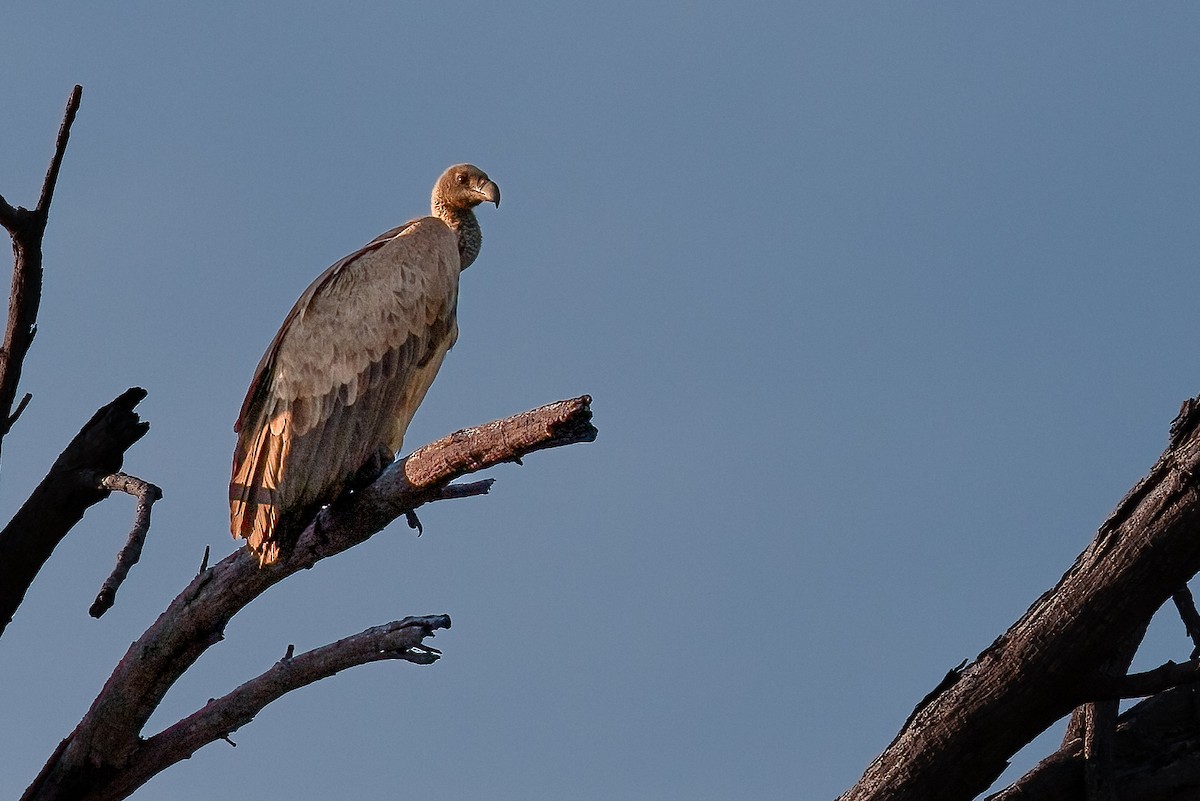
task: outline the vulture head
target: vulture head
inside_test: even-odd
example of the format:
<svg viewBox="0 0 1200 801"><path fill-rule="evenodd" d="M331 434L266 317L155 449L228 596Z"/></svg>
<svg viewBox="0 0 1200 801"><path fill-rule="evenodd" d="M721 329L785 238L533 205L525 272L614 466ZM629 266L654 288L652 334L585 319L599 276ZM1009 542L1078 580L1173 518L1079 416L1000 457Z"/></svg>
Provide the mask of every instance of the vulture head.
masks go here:
<svg viewBox="0 0 1200 801"><path fill-rule="evenodd" d="M450 212L470 209L483 202L493 202L498 208L500 201L500 192L498 186L479 168L470 164L458 164L447 169L441 176L433 188L432 206L436 210L443 209Z"/></svg>

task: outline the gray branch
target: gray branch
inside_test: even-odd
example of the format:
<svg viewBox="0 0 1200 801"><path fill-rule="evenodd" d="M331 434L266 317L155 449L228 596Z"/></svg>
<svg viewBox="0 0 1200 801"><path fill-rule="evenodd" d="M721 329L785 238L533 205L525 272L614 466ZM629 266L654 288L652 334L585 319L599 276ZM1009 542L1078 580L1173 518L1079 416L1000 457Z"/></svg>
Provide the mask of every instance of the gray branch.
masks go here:
<svg viewBox="0 0 1200 801"><path fill-rule="evenodd" d="M112 801L125 797L123 775L145 746L141 731L169 688L209 647L223 638L226 624L241 609L277 582L368 539L396 518L429 502L484 490L482 482L467 490L455 490L451 483L462 476L519 458L539 450L595 440L596 430L592 424L589 396L554 403L502 420L458 432L422 448L390 468L370 486L324 509L302 534L293 549L274 564L261 569L256 558L244 547L200 573L129 649L74 732L66 738L23 797L27 801L71 800Z"/></svg>
<svg viewBox="0 0 1200 801"><path fill-rule="evenodd" d="M155 485L133 476L118 472L106 476L99 482L102 487L111 491L120 491L133 496L137 499L133 525L125 545L119 553L114 569L102 586L88 613L98 619L114 604L117 591L127 576L129 571L139 560L150 525L151 510L154 502L162 498L162 490Z"/></svg>
<svg viewBox="0 0 1200 801"><path fill-rule="evenodd" d="M252 720L266 706L289 692L333 675L348 668L377 661L398 659L424 665L431 664L441 656L439 651L424 645L424 639L434 636L435 629L450 628L451 620L445 615L406 618L376 627L296 656L287 655L265 672L220 698L209 701L204 707L143 742L119 778L105 790L105 797L125 797L163 770L192 755L203 746L218 740L232 742L229 735Z"/></svg>

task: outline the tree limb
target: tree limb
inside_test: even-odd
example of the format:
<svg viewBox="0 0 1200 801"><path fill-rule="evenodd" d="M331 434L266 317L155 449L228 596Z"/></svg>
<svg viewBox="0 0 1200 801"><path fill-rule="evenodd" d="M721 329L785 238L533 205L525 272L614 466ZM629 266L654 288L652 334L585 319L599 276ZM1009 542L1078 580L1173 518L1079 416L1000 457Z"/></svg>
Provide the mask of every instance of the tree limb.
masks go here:
<svg viewBox="0 0 1200 801"><path fill-rule="evenodd" d="M1086 729L1083 741L1084 775L1085 794L1088 801L1118 801L1115 779L1114 762L1114 743L1118 706L1117 701L1101 701L1085 704Z"/></svg>
<svg viewBox="0 0 1200 801"><path fill-rule="evenodd" d="M423 639L434 636L434 630L451 627L450 617L444 615L407 618L369 629L358 634L296 656L289 654L259 676L250 680L223 697L209 701L204 707L143 742L118 778L97 792L81 796L79 801L124 798L160 772L193 754L203 746L221 739L228 740L230 734L249 722L267 705L291 691L331 676L348 668L380 660L399 659L419 664L431 664L439 658L440 652L423 645Z"/></svg>
<svg viewBox="0 0 1200 801"><path fill-rule="evenodd" d="M28 401L24 399L16 411L12 411L24 360L36 331L36 320L41 298L42 280L42 243L50 206L72 125L81 101L82 87L77 85L69 97L57 138L55 150L45 177L37 206L32 211L10 205L0 196L0 222L8 231L12 239L14 255L14 266L5 338L0 350L0 444Z"/></svg>
<svg viewBox="0 0 1200 801"><path fill-rule="evenodd" d="M143 389L132 389L100 410L72 441L31 496L0 534L0 635L5 629L34 579L59 542L81 518L86 508L109 495L109 489L99 486L96 479L120 469L124 452L145 433L147 426L139 421L132 408L146 395ZM75 86L68 101L36 208L32 210L12 206L0 196L0 221L12 238L14 265L5 337L0 350L0 443L25 409L31 397L27 392L14 411L13 407L25 357L34 338L42 288L42 243L50 208L71 129L81 101L82 87Z"/></svg>
<svg viewBox="0 0 1200 801"><path fill-rule="evenodd" d="M87 508L107 497L111 491L100 484L97 477L111 474L120 470L125 452L147 432L149 424L141 421L134 408L147 394L142 388L131 388L99 410L72 440L51 467L48 473L0 534L0 635L11 620L32 582L57 545L82 518Z"/></svg>
<svg viewBox="0 0 1200 801"><path fill-rule="evenodd" d="M1093 691L1097 696L1113 700L1147 697L1172 688L1200 681L1200 659L1193 659L1183 663L1168 662L1152 670L1128 675L1109 677L1095 681Z"/></svg>
<svg viewBox="0 0 1200 801"><path fill-rule="evenodd" d="M1189 588L1185 585L1174 593L1173 599L1187 633L1193 644L1193 649L1189 657L1193 659L1200 657L1200 614L1197 610L1193 596Z"/></svg>
<svg viewBox="0 0 1200 801"><path fill-rule="evenodd" d="M1058 584L1036 601L1012 627L964 669L958 679L917 713L841 801L879 800L966 801L986 791L1016 751L1077 705L1101 697L1111 675L1102 669L1115 647L1145 626L1154 612L1200 569L1200 494L1197 477L1200 473L1200 398L1185 402L1172 426L1169 445L1151 471L1129 492Z"/></svg>
<svg viewBox="0 0 1200 801"><path fill-rule="evenodd" d="M81 797L115 799L122 795L106 795L104 788L113 786L142 749L141 730L167 691L209 646L222 639L226 624L241 609L268 588L292 574L362 542L408 511L444 496L450 482L469 473L514 460L541 449L594 440L589 397L585 396L552 404L476 428L462 430L422 448L391 467L370 486L322 510L300 536L294 548L274 564L261 568L250 551L243 547L197 576L129 649L74 732L60 746L23 798L27 801L64 801Z"/></svg>
<svg viewBox="0 0 1200 801"><path fill-rule="evenodd" d="M1200 796L1200 687L1188 685L1157 694L1134 706L1120 716L1114 740L1113 763L1117 797L1123 801L1159 801L1192 799ZM1007 788L989 797L986 801L1087 801L1084 793L1082 740L1065 741L1056 753L1048 757Z"/></svg>
<svg viewBox="0 0 1200 801"><path fill-rule="evenodd" d="M133 525L125 545L118 555L117 562L110 576L104 583L88 612L92 617L99 618L113 605L117 591L127 576L129 571L139 560L149 528L152 504L163 497L161 489L155 485L133 476L118 472L104 477L99 484L108 490L121 491L134 496L137 500Z"/></svg>

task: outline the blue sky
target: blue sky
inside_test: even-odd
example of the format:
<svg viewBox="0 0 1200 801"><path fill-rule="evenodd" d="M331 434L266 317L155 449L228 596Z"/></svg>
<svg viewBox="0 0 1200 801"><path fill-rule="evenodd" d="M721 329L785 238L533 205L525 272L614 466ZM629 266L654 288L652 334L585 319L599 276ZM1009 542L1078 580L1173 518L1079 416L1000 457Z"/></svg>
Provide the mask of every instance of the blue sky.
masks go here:
<svg viewBox="0 0 1200 801"><path fill-rule="evenodd" d="M127 531L133 502L117 497L92 510L43 572L0 645L0 796L16 797L79 718L121 654L195 572L205 546L229 553L225 497L236 412L259 357L297 294L328 264L402 220L426 213L431 182L451 162L476 162L503 188L501 209L482 208L483 254L462 280L459 341L409 431L408 446L560 398L591 393L601 438L496 471L493 494L426 509L419 541L401 524L259 599L168 697L151 728L165 726L270 665L292 643L303 650L408 614L452 614L437 665L378 664L355 669L278 701L246 727L155 779L136 798L389 796L614 799L832 798L851 784L948 668L985 647L1064 571L1112 507L1158 456L1179 403L1199 390L1194 324L1200 242L1199 62L1195 5L829 4L338 4L247 3L175 8L149 3L80 8L46 2L0 15L0 194L32 206L70 86L85 88L47 233L45 299L23 386L35 398L5 443L0 508L12 512L89 414L132 384L146 387L151 434L128 455L127 469L164 487L147 551L105 619L85 615ZM1185 657L1191 646L1169 617L1155 625L1140 664Z"/></svg>

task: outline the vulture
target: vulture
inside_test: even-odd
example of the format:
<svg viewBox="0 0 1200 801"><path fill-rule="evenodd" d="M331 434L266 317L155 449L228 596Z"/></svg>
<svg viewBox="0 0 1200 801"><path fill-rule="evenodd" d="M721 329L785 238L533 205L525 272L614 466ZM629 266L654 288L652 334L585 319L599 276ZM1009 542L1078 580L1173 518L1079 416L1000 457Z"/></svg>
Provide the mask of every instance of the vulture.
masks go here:
<svg viewBox="0 0 1200 801"><path fill-rule="evenodd" d="M321 507L373 479L400 452L407 427L458 334L456 311L460 273L474 262L483 240L473 208L484 201L500 205L500 189L482 170L468 163L447 168L432 191L432 214L394 228L332 265L309 286L292 308L259 363L234 428L237 435L230 488L231 531L235 538L244 538L262 566L273 563L288 550Z"/></svg>

